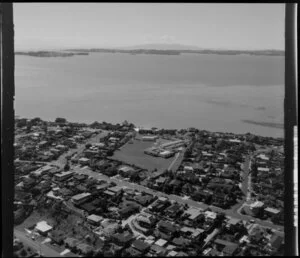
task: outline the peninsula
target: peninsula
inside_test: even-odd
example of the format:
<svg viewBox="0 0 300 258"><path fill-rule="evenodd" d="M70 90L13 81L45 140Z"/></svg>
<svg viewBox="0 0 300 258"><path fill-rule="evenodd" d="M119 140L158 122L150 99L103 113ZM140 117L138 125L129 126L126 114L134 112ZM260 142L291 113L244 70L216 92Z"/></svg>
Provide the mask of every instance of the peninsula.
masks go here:
<svg viewBox="0 0 300 258"><path fill-rule="evenodd" d="M73 53L73 52L54 51L30 51L26 52L18 51L14 53L16 54L14 55L24 55L36 57L70 57L76 55L87 55L90 53L86 52L79 52L77 51Z"/></svg>
<svg viewBox="0 0 300 258"><path fill-rule="evenodd" d="M190 49L181 49L179 50L173 49L167 50L169 49L128 49L106 48L95 48L85 49L69 49L62 51L30 51L26 52L18 51L14 53L17 55L26 55L36 57L70 57L76 55L87 55L90 53L122 53L135 55L139 54L162 55L169 55L192 54L206 54L229 55L241 55L264 56L284 56L285 51L279 50L221 50L201 49L197 50L193 49L189 50Z"/></svg>

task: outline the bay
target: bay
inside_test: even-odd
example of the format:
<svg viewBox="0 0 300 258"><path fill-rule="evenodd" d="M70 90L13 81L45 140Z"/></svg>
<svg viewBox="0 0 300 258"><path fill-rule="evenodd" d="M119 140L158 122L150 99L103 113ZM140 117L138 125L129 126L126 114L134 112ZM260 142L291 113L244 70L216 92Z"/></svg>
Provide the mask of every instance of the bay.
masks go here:
<svg viewBox="0 0 300 258"><path fill-rule="evenodd" d="M15 85L16 89L15 104L15 114L27 118L40 117L46 120L53 120L57 117L65 117L69 121L90 123L96 121L102 121L120 123L126 119L138 126L165 128L184 128L193 127L212 131L242 133L250 132L259 135L274 137L283 137L283 129L265 126L256 123L275 124L283 124L284 76L284 56L269 56L182 54L177 56L165 55L139 55L103 53L92 53L87 56L45 58L15 55ZM253 124L244 121L255 121Z"/></svg>

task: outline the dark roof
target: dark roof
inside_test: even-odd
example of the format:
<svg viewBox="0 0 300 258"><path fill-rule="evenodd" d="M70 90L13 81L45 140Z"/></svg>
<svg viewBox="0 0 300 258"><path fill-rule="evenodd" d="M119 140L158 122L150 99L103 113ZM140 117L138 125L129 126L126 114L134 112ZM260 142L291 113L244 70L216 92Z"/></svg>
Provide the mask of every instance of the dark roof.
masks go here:
<svg viewBox="0 0 300 258"><path fill-rule="evenodd" d="M64 240L65 244L67 244L71 247L73 247L77 246L77 245L79 241L80 240L78 240L74 238L69 237Z"/></svg>
<svg viewBox="0 0 300 258"><path fill-rule="evenodd" d="M79 180L83 180L87 178L89 176L82 174L76 174L72 177L75 179Z"/></svg>
<svg viewBox="0 0 300 258"><path fill-rule="evenodd" d="M168 184L178 186L181 184L181 181L176 179L174 179Z"/></svg>
<svg viewBox="0 0 300 258"><path fill-rule="evenodd" d="M273 235L270 241L272 247L277 249L281 246L283 241L283 237L278 235Z"/></svg>
<svg viewBox="0 0 300 258"><path fill-rule="evenodd" d="M154 244L150 247L151 251L152 251L156 253L161 255L162 253L166 251L166 249L155 244Z"/></svg>
<svg viewBox="0 0 300 258"><path fill-rule="evenodd" d="M126 214L134 211L138 208L131 206L127 206L122 208L118 211L120 215L126 215Z"/></svg>
<svg viewBox="0 0 300 258"><path fill-rule="evenodd" d="M175 232L177 230L176 226L175 226L172 224L170 222L161 220L161 221L158 222L158 227L162 227L166 229L171 232Z"/></svg>
<svg viewBox="0 0 300 258"><path fill-rule="evenodd" d="M92 251L93 251L93 247L89 245L82 243L77 245L77 249L81 250L82 252L82 253L86 254Z"/></svg>
<svg viewBox="0 0 300 258"><path fill-rule="evenodd" d="M131 256L141 256L142 254L142 252L141 252L136 249L132 247L130 247L126 249L126 253L127 253Z"/></svg>
<svg viewBox="0 0 300 258"><path fill-rule="evenodd" d="M182 237L176 238L174 238L172 242L172 243L176 244L174 245L182 246L190 244L190 241L181 236Z"/></svg>
<svg viewBox="0 0 300 258"><path fill-rule="evenodd" d="M126 231L122 233L115 234L114 237L118 242L123 243L127 243L133 239L133 235L130 232Z"/></svg>
<svg viewBox="0 0 300 258"><path fill-rule="evenodd" d="M233 244L231 245L224 246L226 247L223 249L224 254L229 256L233 255L233 253L237 250L238 246L238 244L231 243Z"/></svg>
<svg viewBox="0 0 300 258"><path fill-rule="evenodd" d="M100 199L96 199L92 201L91 204L93 204L95 206L100 206L102 202L102 200Z"/></svg>
<svg viewBox="0 0 300 258"><path fill-rule="evenodd" d="M167 212L176 213L182 208L182 206L176 203L172 205L166 209Z"/></svg>
<svg viewBox="0 0 300 258"><path fill-rule="evenodd" d="M77 187L76 185L76 189L80 191L84 192L88 189L82 185L78 185Z"/></svg>
<svg viewBox="0 0 300 258"><path fill-rule="evenodd" d="M65 232L64 232L60 230L52 230L54 231L50 232L49 236L53 241L58 242L63 241L65 237Z"/></svg>
<svg viewBox="0 0 300 258"><path fill-rule="evenodd" d="M224 246L223 252L227 255L231 255L235 252L238 247L238 244L224 240L220 239L216 239L214 242L217 244Z"/></svg>
<svg viewBox="0 0 300 258"><path fill-rule="evenodd" d="M149 248L150 246L150 245L138 239L136 240L132 243L132 247L142 252Z"/></svg>
<svg viewBox="0 0 300 258"><path fill-rule="evenodd" d="M141 196L140 194L140 196L136 196L134 199L139 203L143 205L144 205L152 201L153 197L154 196L148 195Z"/></svg>
<svg viewBox="0 0 300 258"><path fill-rule="evenodd" d="M176 256L178 257L189 256L188 254L182 251L181 251L179 252L178 252Z"/></svg>
<svg viewBox="0 0 300 258"><path fill-rule="evenodd" d="M79 207L85 210L85 211L90 212L94 211L96 208L92 203L85 203L83 204Z"/></svg>

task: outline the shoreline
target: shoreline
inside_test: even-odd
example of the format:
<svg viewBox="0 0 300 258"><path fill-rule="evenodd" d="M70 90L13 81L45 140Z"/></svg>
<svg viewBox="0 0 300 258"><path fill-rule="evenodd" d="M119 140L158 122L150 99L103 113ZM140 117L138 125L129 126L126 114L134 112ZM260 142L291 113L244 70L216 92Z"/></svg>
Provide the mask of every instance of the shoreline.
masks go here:
<svg viewBox="0 0 300 258"><path fill-rule="evenodd" d="M236 133L224 130L223 131L217 130L219 131L205 129L203 128L199 128L191 126L188 126L184 128L177 128L159 127L155 125L149 127L149 125L138 125L132 122L128 122L134 124L135 128L145 129L146 128L155 128L159 130L187 130L190 128L194 128L200 131L204 131L209 133L218 134L226 134L234 136L242 136L248 134L259 137L277 139L284 139L284 128L272 127L270 128L281 129L282 129L282 135L281 137L277 137L261 135L256 133L248 132L242 132ZM73 123L84 124L88 126L94 123L94 122L103 123L104 121L105 120L97 121L98 120L90 121L77 120L75 121L70 121L66 118L68 123ZM27 117L16 114L15 115L15 119L25 119L30 120L35 118L38 116L32 117ZM114 125L118 124L122 124L122 121L115 122L113 121L105 121L107 124L111 124ZM47 122L54 123L55 118L53 119L49 119L41 118L42 120ZM256 124L255 125L262 126L264 125ZM123 121L126 120L125 118ZM268 126L263 126L266 127Z"/></svg>

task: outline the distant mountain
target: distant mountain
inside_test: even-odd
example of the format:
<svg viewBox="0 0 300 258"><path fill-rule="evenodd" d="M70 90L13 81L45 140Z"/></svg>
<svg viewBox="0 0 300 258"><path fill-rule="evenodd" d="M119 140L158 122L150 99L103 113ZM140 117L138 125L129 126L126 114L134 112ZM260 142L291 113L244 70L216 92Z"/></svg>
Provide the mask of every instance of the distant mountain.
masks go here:
<svg viewBox="0 0 300 258"><path fill-rule="evenodd" d="M142 49L149 50L147 49L164 50L202 50L205 48L202 48L195 46L179 44L140 44L142 45L137 45L126 47L120 47L115 49L119 49L130 50Z"/></svg>

